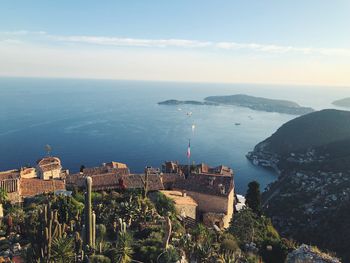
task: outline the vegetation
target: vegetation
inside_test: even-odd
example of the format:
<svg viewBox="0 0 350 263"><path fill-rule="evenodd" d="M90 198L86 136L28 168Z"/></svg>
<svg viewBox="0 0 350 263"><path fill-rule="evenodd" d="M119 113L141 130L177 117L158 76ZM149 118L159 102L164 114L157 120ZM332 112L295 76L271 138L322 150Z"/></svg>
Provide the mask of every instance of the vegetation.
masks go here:
<svg viewBox="0 0 350 263"><path fill-rule="evenodd" d="M330 249L338 253L346 263L350 258L350 252L345 247L350 236L348 218L349 211L350 185L350 112L337 110L321 110L292 120L283 125L269 138L257 145L251 156L266 163L279 170L280 176L278 180L270 185L268 190L263 195L264 213L274 219L278 230L283 235L306 244L314 244L323 249Z"/></svg>
<svg viewBox="0 0 350 263"><path fill-rule="evenodd" d="M260 186L258 182L257 181L253 181L248 184L248 188L245 198L246 196L246 205L252 209L256 214L260 214L261 212L261 199Z"/></svg>
<svg viewBox="0 0 350 263"><path fill-rule="evenodd" d="M26 201L22 207L11 205L6 209L6 221L3 227L7 243L0 243L0 248L6 250L12 247L14 243L20 243L23 249L26 262L93 262L111 263L148 262L152 263L177 262L181 259L185 259L189 262L220 262L224 263L235 262L284 262L288 252L294 248L294 244L281 238L271 223L270 219L248 208L242 210L234 216L229 229L222 231L216 231L201 224L186 229L178 219L173 202L160 193L150 193L151 198L145 197L142 191L99 192L93 199L88 186L85 203L78 202L83 193L75 190L73 196L62 196L43 195ZM87 228L86 220L89 213L92 217L91 228Z"/></svg>

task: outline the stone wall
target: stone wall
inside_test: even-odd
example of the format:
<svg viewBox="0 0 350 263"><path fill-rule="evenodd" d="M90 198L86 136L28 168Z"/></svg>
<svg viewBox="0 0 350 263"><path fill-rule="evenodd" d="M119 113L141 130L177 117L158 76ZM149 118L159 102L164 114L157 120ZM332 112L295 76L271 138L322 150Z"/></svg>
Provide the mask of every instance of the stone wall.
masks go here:
<svg viewBox="0 0 350 263"><path fill-rule="evenodd" d="M192 205L186 204L188 205L183 205L175 204L175 207L180 216L189 217L195 219L196 219L196 205Z"/></svg>
<svg viewBox="0 0 350 263"><path fill-rule="evenodd" d="M195 192L187 191L187 195L191 196L198 204L197 211L203 213L203 222L207 225L211 226L214 224L218 225L221 228L227 228L233 216L234 208L234 190L232 189L228 196L221 196L209 195L201 193Z"/></svg>
<svg viewBox="0 0 350 263"><path fill-rule="evenodd" d="M61 169L57 169L50 171L46 171L42 173L42 175L41 179L48 180L52 178L60 178L61 173Z"/></svg>

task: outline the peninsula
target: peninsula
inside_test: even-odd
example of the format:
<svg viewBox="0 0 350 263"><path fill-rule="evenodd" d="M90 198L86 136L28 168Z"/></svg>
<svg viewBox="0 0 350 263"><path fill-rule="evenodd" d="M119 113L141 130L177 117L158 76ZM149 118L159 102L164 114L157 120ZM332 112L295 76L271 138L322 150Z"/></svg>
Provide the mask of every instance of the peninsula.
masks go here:
<svg viewBox="0 0 350 263"><path fill-rule="evenodd" d="M315 111L309 107L303 107L294 102L286 100L280 100L257 97L252 96L243 94L235 94L237 95L217 96L211 96L207 97L202 101L187 100L183 101L177 100L168 100L157 103L160 105L182 105L186 104L197 105L229 105L242 107L246 107L258 111L275 112L294 115L302 115Z"/></svg>
<svg viewBox="0 0 350 263"><path fill-rule="evenodd" d="M332 104L336 106L350 108L350 97L348 97L346 98L340 99L332 102Z"/></svg>
<svg viewBox="0 0 350 263"><path fill-rule="evenodd" d="M278 180L270 185L262 196L265 213L272 218L273 223L280 232L287 237L306 243L311 243L334 251L343 258L345 262L349 262L350 256L348 248L344 245L350 237L350 219L349 215L350 181L350 112L337 110L322 110L299 117L288 122L280 127L273 135L257 145L247 156L254 164L274 169L279 175Z"/></svg>

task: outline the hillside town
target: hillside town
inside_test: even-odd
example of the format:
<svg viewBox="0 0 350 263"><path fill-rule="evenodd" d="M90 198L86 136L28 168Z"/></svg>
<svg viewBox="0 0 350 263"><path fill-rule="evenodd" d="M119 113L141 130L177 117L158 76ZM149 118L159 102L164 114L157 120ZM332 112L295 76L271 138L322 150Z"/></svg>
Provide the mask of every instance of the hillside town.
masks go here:
<svg viewBox="0 0 350 263"><path fill-rule="evenodd" d="M234 174L232 169L223 165L212 167L203 163L196 165L183 165L176 161L165 161L160 168L145 167L144 173L132 173L126 164L114 161L102 164L97 167L81 167L79 173L71 173L64 168L59 157L47 156L37 161L35 167L24 167L0 172L0 190L6 194L6 203L3 193L0 202L0 249L0 262L131 262L131 255L139 262L218 262L217 259L235 259L239 262L265 262L274 257L279 249L283 249L284 253L278 256L284 259L289 255L291 263L298 262L298 257L308 257L309 251L292 257L298 251L294 243L281 239L269 220L260 214L259 208L251 204L247 207L245 197L235 193ZM122 253L117 249L129 249L128 260L118 260L114 254ZM60 250L65 242L76 252L67 255ZM133 234L136 244L129 243L129 232ZM187 247L186 242L193 243L193 248ZM141 238L145 231L151 233ZM335 258L330 257L334 262L340 262ZM209 250L203 252L204 247Z"/></svg>
<svg viewBox="0 0 350 263"><path fill-rule="evenodd" d="M146 167L144 174L132 174L126 164L116 162L104 163L99 167L83 168L81 172L72 174L62 168L61 162L58 157L46 157L37 161L37 167L25 167L18 169L0 172L0 187L7 191L10 202L23 202L25 198L29 198L44 193L66 193L75 188L83 189L85 186L85 180L88 176L92 178L92 182L93 191L103 191L123 189L144 189L148 192L160 191L175 202L180 214L187 218L186 211L190 211L189 213L193 219L200 218L203 223L209 226L215 225L220 228L227 228L232 218L235 199L233 172L230 168L223 166L212 168L202 162L202 164L190 167L190 174L188 165L181 165L177 162L165 162L161 168Z"/></svg>

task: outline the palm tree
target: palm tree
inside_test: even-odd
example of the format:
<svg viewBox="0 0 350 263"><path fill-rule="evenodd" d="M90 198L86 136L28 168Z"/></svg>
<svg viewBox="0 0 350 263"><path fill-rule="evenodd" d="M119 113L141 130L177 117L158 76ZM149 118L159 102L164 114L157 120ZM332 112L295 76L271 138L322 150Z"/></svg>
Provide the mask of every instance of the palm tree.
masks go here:
<svg viewBox="0 0 350 263"><path fill-rule="evenodd" d="M52 241L51 256L51 260L56 263L70 263L74 262L75 256L74 250L73 239L71 238L65 237L61 237L63 238L57 238Z"/></svg>

